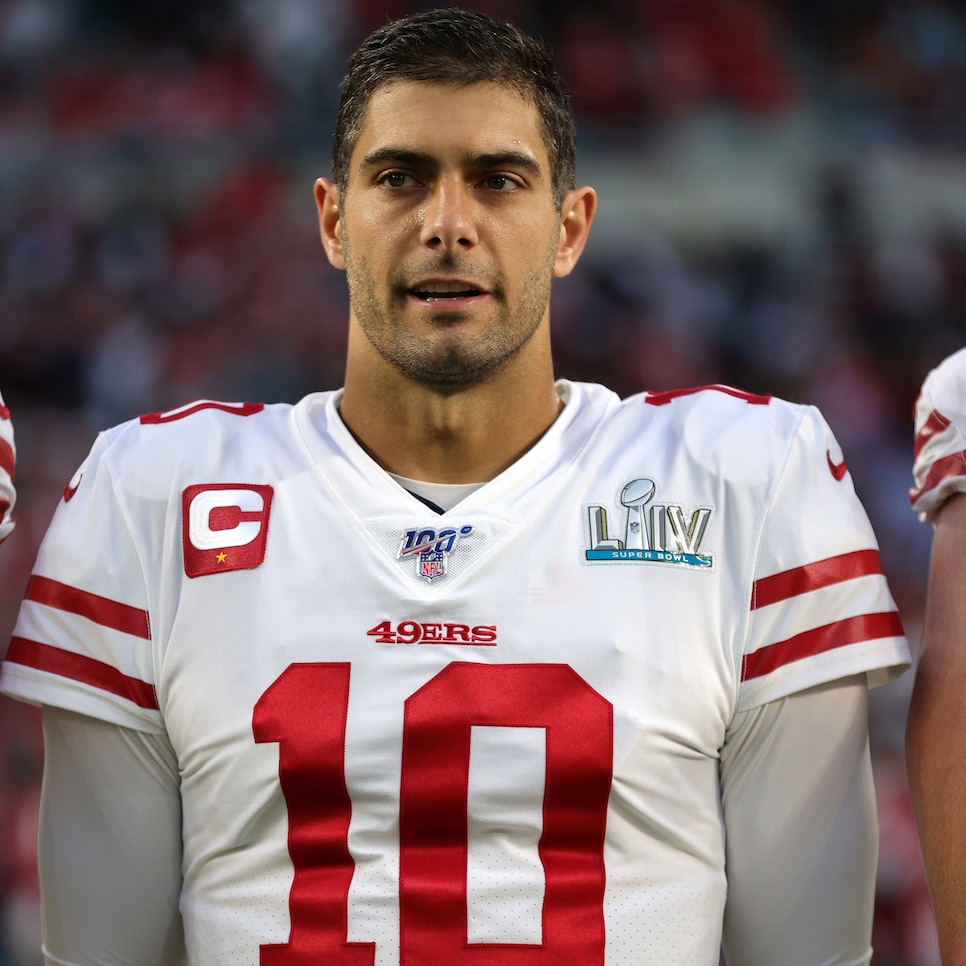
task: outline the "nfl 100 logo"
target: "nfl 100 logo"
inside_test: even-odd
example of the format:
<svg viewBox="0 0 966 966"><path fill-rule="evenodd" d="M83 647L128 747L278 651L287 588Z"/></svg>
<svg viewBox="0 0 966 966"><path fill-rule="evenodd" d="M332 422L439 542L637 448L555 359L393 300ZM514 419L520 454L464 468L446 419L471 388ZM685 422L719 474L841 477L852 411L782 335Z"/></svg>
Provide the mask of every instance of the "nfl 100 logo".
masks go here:
<svg viewBox="0 0 966 966"><path fill-rule="evenodd" d="M459 528L445 528L437 530L433 528L411 529L404 533L397 555L397 559L416 559L418 576L430 582L445 575L447 571L448 556L454 549L459 539L472 533L473 529L472 525L465 525Z"/></svg>

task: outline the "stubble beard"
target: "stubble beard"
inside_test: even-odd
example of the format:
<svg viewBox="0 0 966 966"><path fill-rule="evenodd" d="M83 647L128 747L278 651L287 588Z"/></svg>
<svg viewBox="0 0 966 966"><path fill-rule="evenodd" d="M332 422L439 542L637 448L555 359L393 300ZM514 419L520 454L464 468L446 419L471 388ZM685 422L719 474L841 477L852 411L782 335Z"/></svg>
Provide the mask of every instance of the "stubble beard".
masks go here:
<svg viewBox="0 0 966 966"><path fill-rule="evenodd" d="M433 331L430 337L413 331L404 321L411 283L403 278L403 271L392 274L388 281L389 300L380 298L375 279L354 257L343 239L345 263L353 312L365 336L380 355L403 375L414 382L440 389L458 389L481 383L507 366L531 339L541 323L549 301L555 250L524 280L518 305L514 309L507 303L505 278L502 273L494 272L484 280L496 312L482 331L474 334L464 331L465 314L447 311L441 299L439 311L433 314ZM441 273L461 274L461 260L447 254L405 271L407 279L429 277ZM466 273L479 279L479 271Z"/></svg>

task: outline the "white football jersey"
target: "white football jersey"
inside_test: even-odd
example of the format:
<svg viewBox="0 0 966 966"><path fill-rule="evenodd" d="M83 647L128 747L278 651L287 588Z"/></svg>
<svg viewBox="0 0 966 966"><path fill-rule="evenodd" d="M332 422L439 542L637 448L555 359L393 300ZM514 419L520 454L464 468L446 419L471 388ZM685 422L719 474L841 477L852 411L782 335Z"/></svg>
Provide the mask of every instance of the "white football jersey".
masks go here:
<svg viewBox="0 0 966 966"><path fill-rule="evenodd" d="M727 885L718 771L725 734L738 711L856 673L883 684L909 663L901 624L881 570L876 542L837 445L817 410L720 387L619 398L600 386L560 383L566 405L553 427L518 462L441 516L413 497L366 455L337 415L339 392L311 395L295 406L203 402L130 422L103 433L66 491L39 556L3 670L4 692L168 737L177 755L183 803L183 913L190 960L200 964L366 963L376 966L472 962L670 966L717 962Z"/></svg>
<svg viewBox="0 0 966 966"><path fill-rule="evenodd" d="M923 522L931 521L947 498L954 493L966 491L966 348L949 356L926 377L915 406L914 486L909 492L913 508Z"/></svg>
<svg viewBox="0 0 966 966"><path fill-rule="evenodd" d="M12 511L16 496L14 485L16 455L12 423L9 409L5 406L2 395L0 395L0 543L4 540L13 529Z"/></svg>

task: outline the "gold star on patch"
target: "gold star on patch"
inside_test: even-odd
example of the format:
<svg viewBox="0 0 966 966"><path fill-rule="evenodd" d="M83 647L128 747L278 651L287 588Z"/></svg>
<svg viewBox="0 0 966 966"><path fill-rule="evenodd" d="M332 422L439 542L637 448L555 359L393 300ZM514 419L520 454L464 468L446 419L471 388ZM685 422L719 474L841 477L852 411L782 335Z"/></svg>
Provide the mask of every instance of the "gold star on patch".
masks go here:
<svg viewBox="0 0 966 966"><path fill-rule="evenodd" d="M224 551L217 553L216 558L217 562L222 564L226 562L227 558L227 554Z"/></svg>

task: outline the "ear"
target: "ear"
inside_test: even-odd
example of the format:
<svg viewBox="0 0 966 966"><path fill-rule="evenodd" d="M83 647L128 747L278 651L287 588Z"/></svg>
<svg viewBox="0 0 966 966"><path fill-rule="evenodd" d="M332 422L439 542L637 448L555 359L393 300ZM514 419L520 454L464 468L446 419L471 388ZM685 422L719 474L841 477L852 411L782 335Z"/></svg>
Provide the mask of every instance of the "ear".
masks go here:
<svg viewBox="0 0 966 966"><path fill-rule="evenodd" d="M569 274L577 263L586 243L597 206L597 197L594 189L586 186L577 188L567 194L562 206L561 213L560 240L553 272L554 277L563 277Z"/></svg>
<svg viewBox="0 0 966 966"><path fill-rule="evenodd" d="M314 194L318 212L321 240L329 261L336 269L345 270L342 242L341 219L338 188L335 183L326 178L319 178L314 184Z"/></svg>

